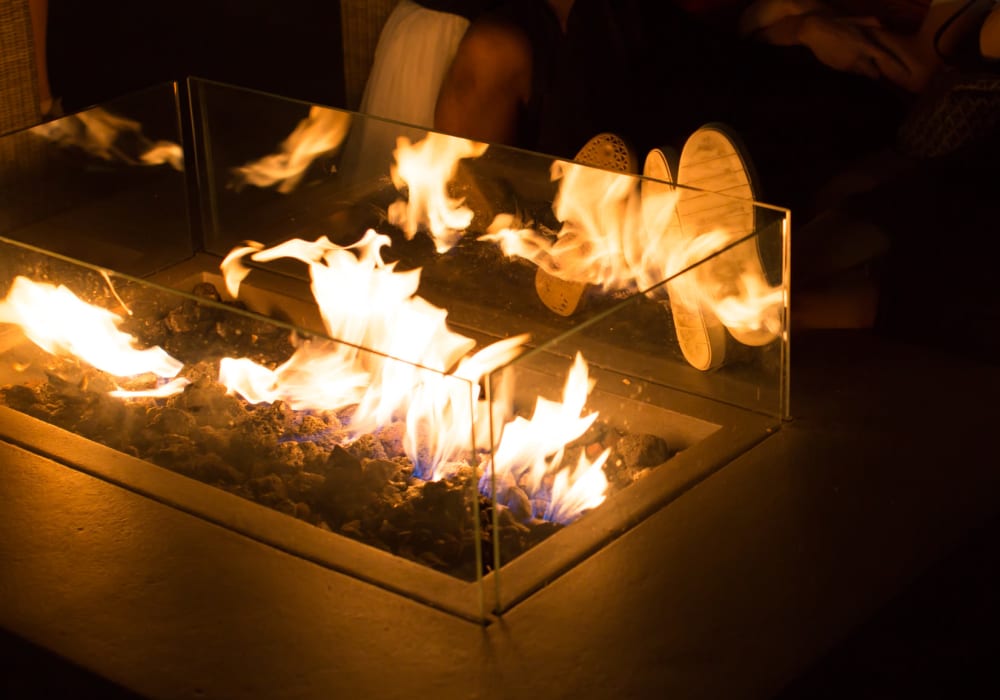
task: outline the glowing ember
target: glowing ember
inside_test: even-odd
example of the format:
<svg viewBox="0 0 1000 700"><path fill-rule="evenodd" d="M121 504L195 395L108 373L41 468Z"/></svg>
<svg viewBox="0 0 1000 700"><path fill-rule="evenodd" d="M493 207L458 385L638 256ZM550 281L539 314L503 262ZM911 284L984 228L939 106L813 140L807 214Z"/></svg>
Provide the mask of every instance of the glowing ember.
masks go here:
<svg viewBox="0 0 1000 700"><path fill-rule="evenodd" d="M310 165L318 158L339 148L347 135L351 122L350 113L314 106L310 108L308 117L302 120L280 146L280 151L235 169L232 186L239 189L248 184L259 187L277 186L277 192L289 193L298 185Z"/></svg>
<svg viewBox="0 0 1000 700"><path fill-rule="evenodd" d="M472 222L473 212L448 194L448 184L454 176L460 159L479 157L488 148L486 144L430 132L425 139L414 144L404 137L399 137L394 155L395 163L391 169L391 179L399 191L407 190L408 199L395 201L388 209L389 221L401 228L410 240L419 230L426 229L433 239L438 252L444 252L454 246Z"/></svg>
<svg viewBox="0 0 1000 700"><path fill-rule="evenodd" d="M140 349L135 347L135 337L117 330L123 318L108 310L82 301L65 287L32 281L19 275L14 281L5 299L0 302L0 323L17 324L30 340L49 353L76 357L115 377L136 377L147 374L162 378L174 378L184 366L158 347ZM157 395L163 395L164 390L175 393L183 389L187 380L180 379L157 389ZM133 396L144 394L118 390L115 396Z"/></svg>
<svg viewBox="0 0 1000 700"><path fill-rule="evenodd" d="M139 122L111 113L102 108L98 107L33 127L30 132L64 146L77 147L104 160L151 166L166 164L178 171L183 170L183 151L179 144L163 140L154 142L144 136ZM121 138L126 135L137 144L138 154L135 158L121 147Z"/></svg>

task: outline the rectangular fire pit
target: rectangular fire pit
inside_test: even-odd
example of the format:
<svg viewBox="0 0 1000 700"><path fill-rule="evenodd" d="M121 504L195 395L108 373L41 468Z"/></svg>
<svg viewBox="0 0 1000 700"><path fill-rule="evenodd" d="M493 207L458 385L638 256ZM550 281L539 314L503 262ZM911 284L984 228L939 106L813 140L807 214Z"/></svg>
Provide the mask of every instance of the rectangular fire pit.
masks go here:
<svg viewBox="0 0 1000 700"><path fill-rule="evenodd" d="M788 212L727 195L574 164L203 81L190 81L193 135L182 148L173 85L6 139L8 149L31 149L35 163L6 171L14 189L41 188L45 196L5 201L0 278L0 438L294 554L475 621L503 612L768 435L787 414ZM715 355L710 367L698 367L701 338ZM37 177L58 167L59 179Z"/></svg>

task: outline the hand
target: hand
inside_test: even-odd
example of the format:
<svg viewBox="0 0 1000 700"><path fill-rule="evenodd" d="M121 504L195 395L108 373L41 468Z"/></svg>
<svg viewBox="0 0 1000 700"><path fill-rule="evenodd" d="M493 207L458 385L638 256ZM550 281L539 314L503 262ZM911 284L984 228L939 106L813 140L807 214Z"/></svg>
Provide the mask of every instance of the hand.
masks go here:
<svg viewBox="0 0 1000 700"><path fill-rule="evenodd" d="M830 13L830 8L820 0L755 0L741 13L738 24L738 31L741 36L748 36L756 33L787 17L812 13Z"/></svg>
<svg viewBox="0 0 1000 700"><path fill-rule="evenodd" d="M934 73L941 65L941 59L932 46L922 41L920 37L912 35L902 35L879 28L872 28L871 32L872 38L893 55L906 67L904 71L886 73L885 77L910 92L919 93L925 88Z"/></svg>
<svg viewBox="0 0 1000 700"><path fill-rule="evenodd" d="M885 78L902 85L909 79L911 67L877 38L888 34L880 32L878 20L871 18L849 18L817 13L807 13L783 18L759 32L764 41L777 45L801 45L809 48L819 61L836 70L855 73L874 79Z"/></svg>
<svg viewBox="0 0 1000 700"><path fill-rule="evenodd" d="M836 70L861 74L873 79L884 77L898 83L907 79L911 68L902 59L884 45L876 36L885 37L889 34L881 30L878 20L874 18L845 18L812 14L801 17L800 42L811 50L818 60Z"/></svg>

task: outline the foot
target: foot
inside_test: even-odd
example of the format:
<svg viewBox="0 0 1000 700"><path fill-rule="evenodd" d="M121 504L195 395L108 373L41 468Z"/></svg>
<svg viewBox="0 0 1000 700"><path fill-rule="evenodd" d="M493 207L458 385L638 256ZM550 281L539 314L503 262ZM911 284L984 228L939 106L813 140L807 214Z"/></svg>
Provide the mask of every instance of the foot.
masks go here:
<svg viewBox="0 0 1000 700"><path fill-rule="evenodd" d="M726 343L726 331L716 316L702 304L693 273L689 272L665 285L669 300L660 303L669 305L679 347L686 361L695 369L706 371L721 365L725 359ZM656 239L662 242L667 255L680 254L692 239L681 225L677 209L677 201L675 169L670 164L676 160L661 149L652 149L645 159L641 186L641 211L644 225L648 232L657 232ZM680 258L674 265L681 270L688 262Z"/></svg>
<svg viewBox="0 0 1000 700"><path fill-rule="evenodd" d="M723 125L709 124L695 131L684 145L680 158L678 184L682 186L677 206L681 227L689 238L716 232L724 234L727 244L750 236L756 231L757 191L749 159L738 144L736 139ZM733 287L733 293L739 294L742 287L750 283L761 289L769 288L761 259L758 239L753 237L740 243L706 264L705 271L710 272L717 282ZM734 340L749 346L764 346L776 338L774 331L758 323L751 311L746 319L720 318ZM710 312L702 308L702 315Z"/></svg>
<svg viewBox="0 0 1000 700"><path fill-rule="evenodd" d="M602 133L589 140L577 154L574 161L582 164L625 173L634 173L637 169L635 158L631 150L623 139L611 133ZM539 268L536 272L535 282L536 292L543 303L552 311L562 316L569 316L581 308L588 283L563 280Z"/></svg>

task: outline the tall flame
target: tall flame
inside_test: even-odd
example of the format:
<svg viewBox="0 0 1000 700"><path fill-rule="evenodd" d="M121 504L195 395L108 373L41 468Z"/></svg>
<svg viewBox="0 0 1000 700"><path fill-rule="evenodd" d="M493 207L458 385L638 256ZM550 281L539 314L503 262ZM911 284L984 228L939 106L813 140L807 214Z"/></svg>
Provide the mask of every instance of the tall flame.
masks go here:
<svg viewBox="0 0 1000 700"><path fill-rule="evenodd" d="M164 379L175 377L184 365L158 347L136 348L136 338L119 330L122 317L104 308L86 303L65 287L38 282L19 275L14 281L5 299L0 302L0 323L17 324L33 343L52 354L74 356L115 377L137 377L148 373ZM180 391L187 382L182 378L153 390L157 396ZM144 395L144 393L119 390L113 395L122 396Z"/></svg>
<svg viewBox="0 0 1000 700"><path fill-rule="evenodd" d="M297 187L309 166L318 158L339 148L346 137L351 123L350 113L317 106L312 106L307 117L299 122L290 135L281 143L279 151L234 169L232 186L239 189L248 184L261 188L277 185L277 191L286 195Z"/></svg>
<svg viewBox="0 0 1000 700"><path fill-rule="evenodd" d="M245 360L223 360L222 383L251 401L283 400L296 409L334 410L357 404L352 424L354 432L367 432L403 416L409 429L404 444L421 477L433 479L444 477L449 461L472 458L468 446L483 437L486 420L479 406L478 379L516 357L528 336L506 339L470 355L476 342L447 328L446 312L416 295L421 270L398 272L383 260L381 252L390 240L370 229L358 243L342 247L323 237L312 242L294 238L268 250L255 242L236 249L222 263L228 289L235 295L248 272L242 258L264 262L287 256L309 265L312 291L329 336L339 342L315 341L302 344L285 364L272 371Z"/></svg>
<svg viewBox="0 0 1000 700"><path fill-rule="evenodd" d="M448 192L448 184L455 174L460 159L480 157L487 148L487 144L431 132L422 140L414 144L404 137L398 138L394 156L395 162L391 169L392 182L398 190L407 189L407 200L399 199L390 206L388 212L389 221L401 228L410 240L419 230L426 229L433 239L438 253L444 252L454 246L472 222L474 212L465 206L463 200L452 198Z"/></svg>
<svg viewBox="0 0 1000 700"><path fill-rule="evenodd" d="M531 419L525 419L519 416L505 425L492 461L493 475L500 488L499 499L504 500L504 491L515 485L526 493L535 504L534 516L568 523L586 510L603 503L608 485L603 466L611 452L607 448L593 462L583 452L572 470L563 464L566 445L584 434L597 418L597 413L581 415L588 395L594 385L582 356L578 353L567 377L561 403L538 396ZM480 488L485 491L489 480L485 474Z"/></svg>

